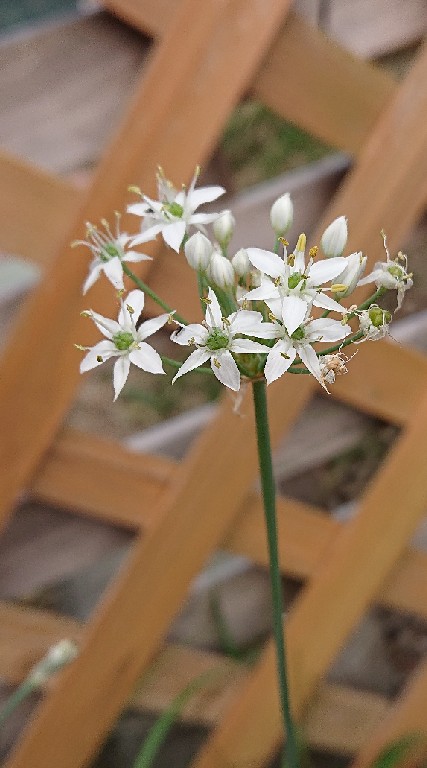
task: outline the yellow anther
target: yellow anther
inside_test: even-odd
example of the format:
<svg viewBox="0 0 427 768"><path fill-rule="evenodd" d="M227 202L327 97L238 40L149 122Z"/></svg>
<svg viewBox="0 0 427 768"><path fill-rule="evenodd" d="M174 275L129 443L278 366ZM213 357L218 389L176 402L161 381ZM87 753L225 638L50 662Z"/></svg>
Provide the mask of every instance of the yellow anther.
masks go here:
<svg viewBox="0 0 427 768"><path fill-rule="evenodd" d="M134 314L135 311L133 307L127 304L126 307L126 308L131 315Z"/></svg>
<svg viewBox="0 0 427 768"><path fill-rule="evenodd" d="M292 253L288 255L287 260L289 266L294 266L295 260L295 255L296 254Z"/></svg>
<svg viewBox="0 0 427 768"><path fill-rule="evenodd" d="M241 302L242 309L247 310L249 309L250 304L249 300L245 299Z"/></svg>
<svg viewBox="0 0 427 768"><path fill-rule="evenodd" d="M318 250L318 246L313 246L309 251L309 257L311 258L315 258L317 255L319 248Z"/></svg>
<svg viewBox="0 0 427 768"><path fill-rule="evenodd" d="M206 296L207 297L202 297L202 299L201 299L206 305L210 305L211 304L211 300Z"/></svg>
<svg viewBox="0 0 427 768"><path fill-rule="evenodd" d="M284 237L279 237L278 239L281 244L285 247L286 247L290 244L289 243Z"/></svg>
<svg viewBox="0 0 427 768"><path fill-rule="evenodd" d="M225 326L229 327L231 323L230 322L227 317L222 317L222 321Z"/></svg>
<svg viewBox="0 0 427 768"><path fill-rule="evenodd" d="M280 353L283 358L286 359L290 359L290 356L283 352Z"/></svg>
<svg viewBox="0 0 427 768"><path fill-rule="evenodd" d="M299 236L296 247L295 251L304 251L306 247L306 235L302 232Z"/></svg>
<svg viewBox="0 0 427 768"><path fill-rule="evenodd" d="M195 345L195 338L193 337L192 336L189 340L189 345Z"/></svg>
<svg viewBox="0 0 427 768"><path fill-rule="evenodd" d="M213 362L216 368L217 366L218 370L221 366L221 364L220 362L217 358L213 358Z"/></svg>
<svg viewBox="0 0 427 768"><path fill-rule="evenodd" d="M269 312L268 315L268 319L272 321L272 322L276 322L276 318L272 312Z"/></svg>
<svg viewBox="0 0 427 768"><path fill-rule="evenodd" d="M333 293L342 292L347 290L348 286L344 284L335 284L331 285L331 290Z"/></svg>
<svg viewBox="0 0 427 768"><path fill-rule="evenodd" d="M279 276L275 278L273 282L274 282L275 287L279 287L281 284L281 277Z"/></svg>
<svg viewBox="0 0 427 768"><path fill-rule="evenodd" d="M97 355L96 359L98 363L102 363L103 361L103 360L102 356L98 355Z"/></svg>

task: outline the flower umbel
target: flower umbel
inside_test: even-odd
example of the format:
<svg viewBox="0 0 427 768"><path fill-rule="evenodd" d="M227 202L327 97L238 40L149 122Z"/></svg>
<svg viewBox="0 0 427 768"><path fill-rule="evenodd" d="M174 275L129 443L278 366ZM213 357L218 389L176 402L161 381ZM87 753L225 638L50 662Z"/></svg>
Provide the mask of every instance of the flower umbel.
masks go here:
<svg viewBox="0 0 427 768"><path fill-rule="evenodd" d="M214 374L224 385L235 391L240 390L240 371L232 354L266 353L269 349L261 343L239 337L243 335L264 338L264 327L269 324L263 324L261 312L239 310L224 319L217 297L210 287L206 300L206 314L203 324L191 324L174 332L171 337L173 341L181 345L193 345L197 347L182 365L173 380L202 365L209 360Z"/></svg>
<svg viewBox="0 0 427 768"><path fill-rule="evenodd" d="M154 200L142 194L142 202L128 206L128 212L143 217L141 233L132 239L132 245L140 244L152 239L161 232L164 241L174 250L178 253L190 226L194 226L199 229L203 229L203 225L215 221L218 217L219 213L195 213L200 205L214 201L226 191L221 186L212 186L194 189L201 169L197 168L187 191L184 186L179 192L175 189L170 181L166 179L161 168L157 175L159 200Z"/></svg>
<svg viewBox="0 0 427 768"><path fill-rule="evenodd" d="M118 397L127 379L131 363L145 371L157 374L165 374L160 356L145 340L168 322L171 316L167 313L143 322L137 328L137 322L143 309L145 296L141 290L134 290L129 293L125 301L121 298L121 307L117 321L106 318L92 310L83 313L92 319L97 327L106 338L91 348L84 348L87 353L80 366L80 371L85 372L98 366L107 360L114 357L118 358L114 366L114 401Z"/></svg>
<svg viewBox="0 0 427 768"><path fill-rule="evenodd" d="M99 229L90 223L86 223L87 231L87 240L75 241L72 246L83 245L90 249L94 257L89 268L89 274L83 286L83 294L85 294L103 272L117 290L124 290L122 262L131 262L135 263L146 260L151 260L151 257L133 250L127 250L127 247L133 237L120 231L118 214L116 220L116 232L113 234L106 219L102 221L103 231Z"/></svg>

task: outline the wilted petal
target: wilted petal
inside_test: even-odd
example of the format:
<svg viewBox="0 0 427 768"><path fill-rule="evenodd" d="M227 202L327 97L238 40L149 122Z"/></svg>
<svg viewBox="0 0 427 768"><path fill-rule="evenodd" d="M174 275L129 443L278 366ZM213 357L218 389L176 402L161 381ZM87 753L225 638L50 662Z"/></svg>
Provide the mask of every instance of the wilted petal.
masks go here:
<svg viewBox="0 0 427 768"><path fill-rule="evenodd" d="M114 389L115 395L114 400L116 400L122 389L127 379L129 372L130 364L129 355L121 355L116 362L114 366L113 381L114 385Z"/></svg>
<svg viewBox="0 0 427 768"><path fill-rule="evenodd" d="M262 272L274 278L285 275L285 265L283 260L277 254L258 248L247 248L246 250L251 263Z"/></svg>
<svg viewBox="0 0 427 768"><path fill-rule="evenodd" d="M172 223L168 225L162 227L162 235L166 243L174 250L178 253L180 249L183 239L185 235L186 227L185 222L180 220Z"/></svg>
<svg viewBox="0 0 427 768"><path fill-rule="evenodd" d="M211 366L215 375L220 382L234 391L238 391L240 388L240 373L236 363L229 351L218 350L217 355L211 357Z"/></svg>
<svg viewBox="0 0 427 768"><path fill-rule="evenodd" d="M148 372L156 374L164 374L165 372L162 365L162 361L159 354L148 344L144 342L140 342L137 349L132 350L129 354L129 360L138 367Z"/></svg>
<svg viewBox="0 0 427 768"><path fill-rule="evenodd" d="M269 384L276 380L286 372L294 360L296 355L296 351L289 343L283 340L279 340L269 352L264 370L264 374L268 384Z"/></svg>
<svg viewBox="0 0 427 768"><path fill-rule="evenodd" d="M292 295L284 298L282 302L282 314L283 322L287 331L290 335L304 322L308 308L308 303L299 297Z"/></svg>
<svg viewBox="0 0 427 768"><path fill-rule="evenodd" d="M197 368L205 363L210 357L210 353L204 348L202 349L197 349L191 353L185 362L181 366L172 381L173 384L176 380L176 379L189 372Z"/></svg>

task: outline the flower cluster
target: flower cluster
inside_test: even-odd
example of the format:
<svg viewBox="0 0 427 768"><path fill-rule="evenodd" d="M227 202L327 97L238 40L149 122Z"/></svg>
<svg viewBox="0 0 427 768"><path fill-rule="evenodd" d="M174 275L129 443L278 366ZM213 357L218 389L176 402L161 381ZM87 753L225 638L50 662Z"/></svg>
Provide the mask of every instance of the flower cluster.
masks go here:
<svg viewBox="0 0 427 768"><path fill-rule="evenodd" d="M177 191L160 170L158 176L158 200L151 199L136 189L142 201L128 206L128 212L142 218L140 234L131 236L120 232L118 225L114 236L105 221L102 231L88 224L88 241L82 241L92 252L93 258L84 288L85 293L103 272L119 292L120 309L117 321L108 319L91 310L84 313L92 319L105 338L92 348L79 347L87 353L81 364L81 371L87 371L111 358L117 358L114 367L115 399L125 384L131 363L150 373L165 373L162 357L144 340L169 322L177 325L171 336L172 342L192 348L184 363L166 360L178 369L173 380L201 366L210 371L229 389L239 391L242 380L265 378L269 385L285 373L310 374L325 388L334 383L336 375L346 373L349 359L342 350L348 345L381 338L387 334L392 315L377 302L388 289L397 290L397 308L400 308L405 291L412 285L412 275L408 273L406 256L401 253L392 261L384 238L386 260L376 264L372 273L364 277L368 257L357 251L344 257L348 234L346 217L340 216L325 229L318 246L308 249L305 234L300 234L292 251L285 237L293 222L293 205L289 193L282 195L271 207L270 219L275 237L274 251L251 247L242 248L232 255L228 251L235 227L234 217L228 209L218 213L196 212L199 206L216 200L225 191L218 185L196 189L197 169L190 186ZM169 307L130 270L128 263L150 258L134 248L158 236L177 253L183 251L189 266L198 273L199 297L206 309L203 322L189 324ZM370 299L348 308L341 303L358 287L373 282L377 290ZM159 316L141 323L145 292L166 311ZM138 286L124 298L124 273ZM205 229L212 224L213 236Z"/></svg>

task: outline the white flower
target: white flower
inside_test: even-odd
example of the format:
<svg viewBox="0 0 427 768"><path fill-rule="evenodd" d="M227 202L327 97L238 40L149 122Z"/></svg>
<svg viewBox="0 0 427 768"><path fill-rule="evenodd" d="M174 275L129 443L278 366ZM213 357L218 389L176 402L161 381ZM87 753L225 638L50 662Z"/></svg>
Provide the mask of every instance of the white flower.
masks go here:
<svg viewBox="0 0 427 768"><path fill-rule="evenodd" d="M275 201L270 210L270 219L272 227L278 237L284 235L292 225L293 219L293 204L289 193L285 193Z"/></svg>
<svg viewBox="0 0 427 768"><path fill-rule="evenodd" d="M78 653L78 649L76 645L73 641L67 639L63 639L50 648L44 657L33 667L28 676L28 680L32 685L37 686L43 685L48 679L63 667L75 659Z"/></svg>
<svg viewBox="0 0 427 768"><path fill-rule="evenodd" d="M391 313L375 304L372 304L369 309L363 310L358 313L360 322L359 329L365 335L358 343L367 340L378 340L385 337L389 331L389 324L391 320Z"/></svg>
<svg viewBox="0 0 427 768"><path fill-rule="evenodd" d="M205 235L200 232L196 232L186 241L184 249L188 264L194 269L198 271L206 271L210 261L213 250L213 246L209 239Z"/></svg>
<svg viewBox="0 0 427 768"><path fill-rule="evenodd" d="M231 260L232 265L236 274L240 278L245 278L250 271L251 267L248 255L246 249L241 248L234 256Z"/></svg>
<svg viewBox="0 0 427 768"><path fill-rule="evenodd" d="M213 228L214 234L219 244L225 249L228 245L234 232L236 221L230 210L224 210L213 223Z"/></svg>
<svg viewBox="0 0 427 768"><path fill-rule="evenodd" d="M248 258L254 266L260 270L263 275L260 287L246 294L245 299L256 300L264 300L271 310L277 317L281 317L287 331L290 335L303 323L312 304L318 307L343 313L342 307L322 291L321 285L333 279L346 268L346 258L332 258L315 262L311 257L306 267L304 254L305 244L305 236L300 236L295 252L288 257L285 248L284 259L271 252L256 248L247 248Z"/></svg>
<svg viewBox="0 0 427 768"><path fill-rule="evenodd" d="M165 242L178 253L188 229L192 225L202 229L204 224L214 221L218 217L219 213L194 213L200 205L214 201L226 191L221 186L212 186L195 189L195 185L200 171L198 167L187 191L184 187L181 191L175 190L172 184L165 178L163 171L159 168L158 179L159 200L155 201L142 194L142 202L128 206L128 212L144 217L140 235L133 238L132 245L143 243L161 233Z"/></svg>
<svg viewBox="0 0 427 768"><path fill-rule="evenodd" d="M196 348L182 365L173 380L198 367L209 360L214 374L221 383L235 391L240 390L240 373L232 354L266 353L269 349L260 343L247 339L238 338L239 335L256 336L260 338L268 338L270 334L264 335L264 326L271 325L262 323L262 316L260 312L240 310L232 314L228 318L223 318L218 300L213 290L209 287L206 313L204 323L185 326L172 334L171 339L181 345L195 345Z"/></svg>
<svg viewBox="0 0 427 768"><path fill-rule="evenodd" d="M208 273L209 279L213 281L219 288L226 289L234 286L235 279L235 275L233 267L231 263L227 258L223 256L215 249L212 254L208 269Z"/></svg>
<svg viewBox="0 0 427 768"><path fill-rule="evenodd" d="M90 265L90 271L83 287L83 294L85 294L103 272L117 290L124 290L122 262L138 262L151 259L151 257L133 250L126 251L126 247L133 237L119 231L119 217L117 217L116 226L116 235L112 234L108 224L104 219L102 223L105 231L100 231L90 223L86 223L88 241L76 241L71 245L86 245L92 252L94 257Z"/></svg>
<svg viewBox="0 0 427 768"><path fill-rule="evenodd" d="M325 230L321 238L321 246L324 253L327 257L338 257L342 255L347 241L348 235L347 220L345 216L340 216L333 221Z"/></svg>
<svg viewBox="0 0 427 768"><path fill-rule="evenodd" d="M91 348L87 348L87 354L81 363L80 368L81 373L92 369L113 357L118 358L114 366L114 391L116 400L127 379L131 363L145 371L158 374L164 374L161 358L157 352L148 344L144 340L165 325L171 317L169 313L164 314L141 323L137 329L136 325L144 306L144 293L139 290L133 290L128 295L125 301L121 299L121 307L117 321L106 318L91 310L84 313L93 320L100 331L107 338Z"/></svg>
<svg viewBox="0 0 427 768"><path fill-rule="evenodd" d="M280 323L267 324L274 335L268 337L279 339L269 353L264 370L264 374L268 384L283 375L294 361L297 353L306 367L326 390L326 387L321 365L318 356L311 345L318 342L332 343L341 340L351 333L350 326L339 321L327 318L314 319L308 319L290 335L286 331L285 326Z"/></svg>
<svg viewBox="0 0 427 768"><path fill-rule="evenodd" d="M340 299L347 297L354 291L359 280L362 276L366 267L367 257L363 256L361 252L355 252L344 258L346 259L347 264L344 270L335 279L335 283L331 287L331 291L335 297L335 298Z"/></svg>
<svg viewBox="0 0 427 768"><path fill-rule="evenodd" d="M413 286L412 273L407 273L407 257L400 251L396 259L392 260L387 247L386 236L382 233L387 258L386 262L377 262L372 273L359 281L358 285L360 286L374 282L378 288L391 289L397 290L397 312L401 307L405 292Z"/></svg>

